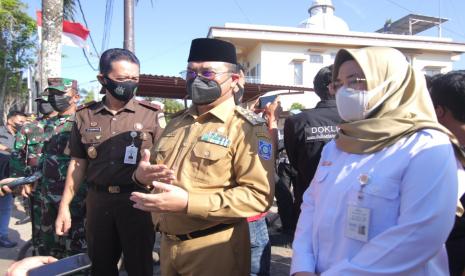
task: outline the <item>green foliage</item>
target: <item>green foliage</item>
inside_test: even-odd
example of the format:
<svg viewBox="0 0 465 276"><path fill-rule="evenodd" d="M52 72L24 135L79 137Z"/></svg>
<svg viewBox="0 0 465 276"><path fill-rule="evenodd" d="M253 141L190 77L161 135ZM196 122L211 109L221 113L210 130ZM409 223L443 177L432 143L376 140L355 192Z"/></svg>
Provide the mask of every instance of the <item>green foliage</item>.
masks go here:
<svg viewBox="0 0 465 276"><path fill-rule="evenodd" d="M164 112L168 114L172 114L184 109L184 104L183 104L176 100L170 99L165 99L162 101L164 105Z"/></svg>
<svg viewBox="0 0 465 276"><path fill-rule="evenodd" d="M83 101L81 102L86 103L91 102L95 100L96 96L96 94L94 90L91 90L89 91L85 89L80 89L80 93L81 97L84 97Z"/></svg>
<svg viewBox="0 0 465 276"><path fill-rule="evenodd" d="M295 103L292 104L290 108L292 110L301 110L305 109L305 106L300 103L295 102Z"/></svg>
<svg viewBox="0 0 465 276"><path fill-rule="evenodd" d="M34 19L27 15L26 10L27 6L22 2L18 0L1 0L0 3L0 102L4 101L5 97L14 98L18 101L24 100L24 94L28 92L24 82L21 78L19 72L24 71L33 63L33 57L35 42L36 25ZM0 115L8 112L4 106L0 106Z"/></svg>

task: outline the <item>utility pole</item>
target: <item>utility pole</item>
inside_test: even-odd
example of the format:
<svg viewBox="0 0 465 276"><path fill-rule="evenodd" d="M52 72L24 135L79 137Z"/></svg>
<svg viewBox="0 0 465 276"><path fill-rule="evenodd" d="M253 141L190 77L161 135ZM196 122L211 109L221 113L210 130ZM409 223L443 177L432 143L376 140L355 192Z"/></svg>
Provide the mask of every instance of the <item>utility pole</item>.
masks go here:
<svg viewBox="0 0 465 276"><path fill-rule="evenodd" d="M123 48L129 50L134 53L135 53L134 32L134 0L124 0L124 39Z"/></svg>

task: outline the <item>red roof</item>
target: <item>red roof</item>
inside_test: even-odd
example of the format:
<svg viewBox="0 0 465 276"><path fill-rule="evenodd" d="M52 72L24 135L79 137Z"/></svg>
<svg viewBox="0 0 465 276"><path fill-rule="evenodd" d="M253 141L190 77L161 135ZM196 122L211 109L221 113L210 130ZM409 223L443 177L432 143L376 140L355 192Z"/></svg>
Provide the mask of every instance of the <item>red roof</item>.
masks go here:
<svg viewBox="0 0 465 276"><path fill-rule="evenodd" d="M137 94L139 96L144 96L165 98L184 99L187 95L185 85L186 87L186 81L179 77L162 76L142 74L140 75L139 88ZM296 91L313 91L313 89L305 87L301 87L277 85L246 83L245 86L244 101L254 98L271 91L281 90Z"/></svg>

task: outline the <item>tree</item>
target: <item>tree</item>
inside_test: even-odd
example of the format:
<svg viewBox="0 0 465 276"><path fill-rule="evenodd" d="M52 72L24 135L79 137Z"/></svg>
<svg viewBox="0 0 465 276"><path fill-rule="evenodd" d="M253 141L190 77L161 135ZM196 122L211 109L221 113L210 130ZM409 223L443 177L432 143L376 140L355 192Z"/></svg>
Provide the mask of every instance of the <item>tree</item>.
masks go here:
<svg viewBox="0 0 465 276"><path fill-rule="evenodd" d="M95 91L93 90L80 89L79 94L82 96L80 97L84 97L82 101L82 103L88 103L94 101L96 97L95 96Z"/></svg>
<svg viewBox="0 0 465 276"><path fill-rule="evenodd" d="M164 99L163 101L165 113L172 114L184 109L184 105L181 103L175 100L171 99Z"/></svg>
<svg viewBox="0 0 465 276"><path fill-rule="evenodd" d="M42 34L40 62L40 92L44 89L47 83L47 78L54 77L61 77L61 56L62 50L61 43L63 19L63 0L42 0Z"/></svg>
<svg viewBox="0 0 465 276"><path fill-rule="evenodd" d="M294 103L293 103L290 108L290 110L301 110L305 109L305 106L300 103L296 103L298 102Z"/></svg>
<svg viewBox="0 0 465 276"><path fill-rule="evenodd" d="M21 76L21 72L28 68L33 62L32 56L34 48L35 21L25 13L26 5L18 0L2 0L0 3L0 93L0 120L5 121L6 115L11 107L16 107L16 109L20 109L24 108L27 91L27 87L25 82Z"/></svg>

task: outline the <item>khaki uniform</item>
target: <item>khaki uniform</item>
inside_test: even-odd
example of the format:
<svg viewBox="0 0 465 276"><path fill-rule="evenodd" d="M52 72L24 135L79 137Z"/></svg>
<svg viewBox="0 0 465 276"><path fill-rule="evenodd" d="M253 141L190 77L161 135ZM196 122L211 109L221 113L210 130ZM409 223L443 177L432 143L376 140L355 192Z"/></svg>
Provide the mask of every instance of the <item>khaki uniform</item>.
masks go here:
<svg viewBox="0 0 465 276"><path fill-rule="evenodd" d="M92 275L118 275L117 263L123 250L126 269L129 275L153 275L153 264L152 253L154 241L154 229L150 214L132 207L133 203L129 199L131 191L141 190L133 181L131 177L141 157L143 149L150 149L162 131L160 119L162 114L157 107L147 102L142 102L132 99L119 111L113 115L105 106L103 101L81 108L77 112L70 143L71 156L87 160L86 180L89 186L86 202L87 206L87 214L86 234L88 245L88 252L92 262ZM133 145L137 152L132 154L131 162L127 161L127 148Z"/></svg>
<svg viewBox="0 0 465 276"><path fill-rule="evenodd" d="M267 211L272 204L274 192L274 159L271 139L264 120L254 114L235 105L232 97L205 114L198 116L194 106L172 119L163 133L158 143L153 149L152 162L162 163L175 170L176 180L172 183L187 190L189 194L187 214L152 214L154 223L163 234L161 249L161 269L163 275L248 275L250 268L250 245L246 218ZM184 241L179 240L176 235L188 234L214 227L220 224L231 224L231 228L207 235Z"/></svg>

